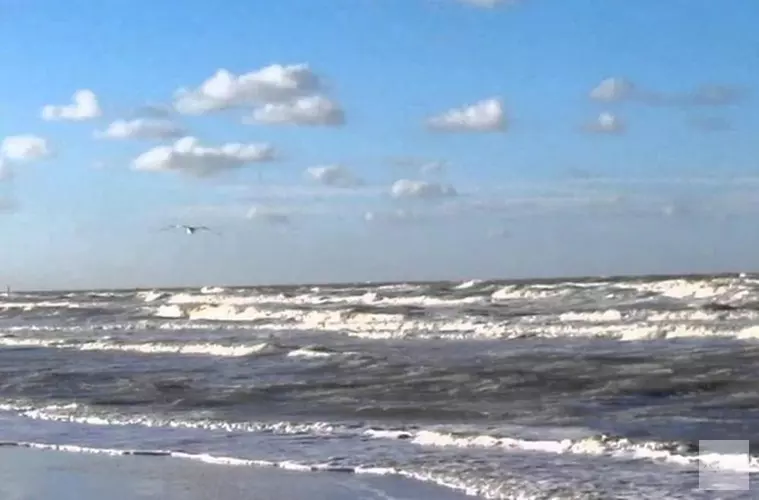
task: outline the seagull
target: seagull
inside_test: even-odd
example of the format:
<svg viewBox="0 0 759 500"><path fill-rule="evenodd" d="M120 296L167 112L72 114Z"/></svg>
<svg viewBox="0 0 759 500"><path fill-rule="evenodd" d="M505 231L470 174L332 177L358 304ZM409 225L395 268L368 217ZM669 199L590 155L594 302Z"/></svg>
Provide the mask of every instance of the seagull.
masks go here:
<svg viewBox="0 0 759 500"><path fill-rule="evenodd" d="M171 225L163 228L161 230L178 229L183 229L188 235L192 235L198 231L208 231L213 233L217 233L207 226L201 226L179 225Z"/></svg>

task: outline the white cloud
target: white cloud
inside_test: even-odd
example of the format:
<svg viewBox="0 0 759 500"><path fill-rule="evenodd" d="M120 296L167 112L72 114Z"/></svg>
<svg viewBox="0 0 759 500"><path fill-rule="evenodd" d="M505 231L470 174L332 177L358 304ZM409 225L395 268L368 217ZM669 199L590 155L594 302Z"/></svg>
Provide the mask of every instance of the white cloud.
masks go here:
<svg viewBox="0 0 759 500"><path fill-rule="evenodd" d="M284 212L259 206L253 206L248 210L246 217L249 219L263 222L274 225L288 225L291 223L291 219L290 215Z"/></svg>
<svg viewBox="0 0 759 500"><path fill-rule="evenodd" d="M305 64L286 65L274 64L258 70L237 76L225 69L221 69L194 90L179 89L175 96L175 110L185 114L203 114L239 106L253 106L286 102L315 93L321 89L321 82L315 73Z"/></svg>
<svg viewBox="0 0 759 500"><path fill-rule="evenodd" d="M345 114L339 104L325 97L318 95L303 97L287 102L268 103L255 110L249 122L265 124L272 124L316 126L337 126L345 124Z"/></svg>
<svg viewBox="0 0 759 500"><path fill-rule="evenodd" d="M51 150L46 139L32 135L20 135L16 136L10 136L5 138L0 145L0 157L13 161L33 161L43 159L51 155Z"/></svg>
<svg viewBox="0 0 759 500"><path fill-rule="evenodd" d="M176 141L173 145L156 147L147 151L135 159L132 167L137 170L150 171L175 171L198 176L209 176L227 170L240 167L250 163L269 161L273 160L275 156L274 148L267 144L250 144L228 143L218 147L211 147L201 146L197 138L191 137L185 137Z"/></svg>
<svg viewBox="0 0 759 500"><path fill-rule="evenodd" d="M506 125L505 113L501 101L495 98L480 101L474 104L459 108L451 109L439 115L431 117L427 123L430 128L438 130L486 132L505 129Z"/></svg>
<svg viewBox="0 0 759 500"><path fill-rule="evenodd" d="M183 136L185 132L183 128L168 120L139 118L130 121L122 120L118 120L111 123L105 131L95 133L95 137L114 139L165 139Z"/></svg>
<svg viewBox="0 0 759 500"><path fill-rule="evenodd" d="M434 199L456 196L457 192L452 186L435 182L431 182L405 179L402 179L395 182L391 188L391 196L395 198L405 198Z"/></svg>
<svg viewBox="0 0 759 500"><path fill-rule="evenodd" d="M338 187L351 187L361 183L346 167L339 165L329 165L327 166L320 166L310 167L306 170L306 174L315 181L329 186Z"/></svg>
<svg viewBox="0 0 759 500"><path fill-rule="evenodd" d="M597 133L614 134L620 134L626 131L627 125L622 119L611 113L603 112L598 116L596 120L587 126L588 131Z"/></svg>
<svg viewBox="0 0 759 500"><path fill-rule="evenodd" d="M90 90L84 89L75 92L72 98L72 103L68 105L47 105L42 108L42 119L49 121L65 120L72 121L78 121L89 120L101 116L102 113L96 94Z"/></svg>
<svg viewBox="0 0 759 500"><path fill-rule="evenodd" d="M632 97L636 87L626 79L619 77L612 77L603 80L595 88L591 90L590 95L591 99L607 102L620 101Z"/></svg>

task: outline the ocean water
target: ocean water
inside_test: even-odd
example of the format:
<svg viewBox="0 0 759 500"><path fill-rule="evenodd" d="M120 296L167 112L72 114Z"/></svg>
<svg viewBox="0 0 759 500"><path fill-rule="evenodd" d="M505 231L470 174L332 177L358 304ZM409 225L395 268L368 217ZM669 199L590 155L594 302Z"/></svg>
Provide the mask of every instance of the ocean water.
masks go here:
<svg viewBox="0 0 759 500"><path fill-rule="evenodd" d="M747 463L725 454L699 454L699 439L752 440L759 428L759 276L729 276L611 278L515 283L488 281L164 290L19 293L0 298L0 442L76 452L158 454L243 467L278 467L338 473L400 475L493 499L597 499L752 498L749 491L698 491L700 465L728 472L759 471L754 448Z"/></svg>

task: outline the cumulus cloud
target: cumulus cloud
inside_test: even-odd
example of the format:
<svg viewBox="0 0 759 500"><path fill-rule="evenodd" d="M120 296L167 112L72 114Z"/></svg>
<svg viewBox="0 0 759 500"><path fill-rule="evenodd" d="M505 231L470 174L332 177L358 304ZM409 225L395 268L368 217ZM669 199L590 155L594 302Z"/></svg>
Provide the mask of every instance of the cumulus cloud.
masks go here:
<svg viewBox="0 0 759 500"><path fill-rule="evenodd" d="M30 135L7 136L0 144L0 156L8 160L22 162L29 162L43 159L50 156L52 153L47 140L41 137Z"/></svg>
<svg viewBox="0 0 759 500"><path fill-rule="evenodd" d="M246 121L250 123L256 123L278 125L330 126L337 126L345 124L345 114L340 105L334 101L320 95L315 95L295 99L288 102L267 103L254 111L252 117Z"/></svg>
<svg viewBox="0 0 759 500"><path fill-rule="evenodd" d="M185 130L178 125L168 120L140 118L132 120L117 120L111 123L105 131L95 133L95 137L113 139L163 139L179 137L185 135Z"/></svg>
<svg viewBox="0 0 759 500"><path fill-rule="evenodd" d="M272 209L260 206L253 206L247 212L246 217L249 219L269 224L281 226L289 225L291 222L291 216L283 211Z"/></svg>
<svg viewBox="0 0 759 500"><path fill-rule="evenodd" d="M177 140L174 144L166 146L159 146L149 150L135 159L132 167L137 170L150 171L173 171L198 176L210 176L228 170L241 167L250 163L270 161L275 158L275 152L273 147L267 144L252 144L230 143L217 147L201 146L197 138L188 136Z"/></svg>
<svg viewBox="0 0 759 500"><path fill-rule="evenodd" d="M417 180L402 179L395 182L392 186L390 192L392 197L397 198L435 199L457 196L456 190L450 185L434 182L430 182Z"/></svg>
<svg viewBox="0 0 759 500"><path fill-rule="evenodd" d="M51 121L65 120L70 121L81 121L93 119L101 116L102 112L97 97L93 91L86 89L75 91L72 99L72 103L67 105L47 105L42 108L42 117L44 120Z"/></svg>
<svg viewBox="0 0 759 500"><path fill-rule="evenodd" d="M505 113L501 102L497 97L480 101L471 105L452 109L428 119L427 124L432 130L451 131L461 131L484 132L498 131L506 128L506 122Z"/></svg>
<svg viewBox="0 0 759 500"><path fill-rule="evenodd" d="M309 167L306 171L307 176L319 183L334 187L352 187L360 184L360 180L351 172L345 167L341 165L328 165L326 166L319 166Z"/></svg>
<svg viewBox="0 0 759 500"><path fill-rule="evenodd" d="M624 78L618 77L613 77L602 80L590 93L591 99L606 102L611 102L624 100L632 97L635 92L635 87L631 82Z"/></svg>
<svg viewBox="0 0 759 500"><path fill-rule="evenodd" d="M174 108L181 113L198 115L239 106L255 106L273 103L282 103L317 93L322 87L320 79L306 64L283 65L273 64L258 70L237 76L226 69L221 69L195 89L179 89L175 95Z"/></svg>
<svg viewBox="0 0 759 500"><path fill-rule="evenodd" d="M620 134L626 132L626 124L620 117L608 112L603 112L598 116L596 120L587 125L586 129L591 132L605 134Z"/></svg>

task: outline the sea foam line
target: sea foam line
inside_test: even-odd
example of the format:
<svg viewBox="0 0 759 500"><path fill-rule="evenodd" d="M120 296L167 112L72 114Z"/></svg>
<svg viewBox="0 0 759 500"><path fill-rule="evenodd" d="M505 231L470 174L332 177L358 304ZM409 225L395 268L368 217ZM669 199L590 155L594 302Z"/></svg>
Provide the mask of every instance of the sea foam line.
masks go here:
<svg viewBox="0 0 759 500"><path fill-rule="evenodd" d="M273 468L294 472L327 473L336 473L356 475L389 476L404 477L413 480L432 484L470 496L491 500L502 500L518 498L522 500L529 500L535 497L520 493L518 497L514 497L513 491L503 491L499 485L477 484L444 474L422 471L414 471L388 466L362 465L352 466L333 463L321 463L311 464L290 460L275 461L271 460L243 458L202 453L191 453L178 450L128 449L101 448L76 445L18 441L0 441L0 447L23 448L45 451L51 451L119 457L147 457L153 459L177 459L198 462L210 465L240 467Z"/></svg>
<svg viewBox="0 0 759 500"><path fill-rule="evenodd" d="M10 447L27 448L48 451L116 456L131 456L166 457L176 458L199 461L204 463L220 465L262 467L271 467L297 471L326 472L344 472L353 473L370 470L371 468L352 467L333 464L306 464L293 461L274 461L258 459L247 459L199 453L190 453L182 451L142 449L119 449L90 447L71 444L59 444L17 441L0 442L0 447Z"/></svg>
<svg viewBox="0 0 759 500"><path fill-rule="evenodd" d="M0 441L0 447L23 448L45 451L127 457L147 457L155 459L176 459L200 462L205 464L225 466L244 467L274 468L296 472L320 472L383 476L399 476L423 482L435 483L439 486L458 491L470 496L478 496L495 500L505 498L500 495L483 495L483 488L477 488L428 473L410 471L397 468L366 465L349 466L332 463L322 463L310 464L289 460L278 461L259 459L253 459L198 453L191 453L177 450L123 449L89 447L72 444L62 444L16 441Z"/></svg>

